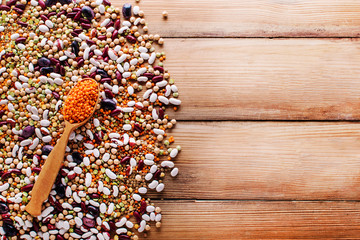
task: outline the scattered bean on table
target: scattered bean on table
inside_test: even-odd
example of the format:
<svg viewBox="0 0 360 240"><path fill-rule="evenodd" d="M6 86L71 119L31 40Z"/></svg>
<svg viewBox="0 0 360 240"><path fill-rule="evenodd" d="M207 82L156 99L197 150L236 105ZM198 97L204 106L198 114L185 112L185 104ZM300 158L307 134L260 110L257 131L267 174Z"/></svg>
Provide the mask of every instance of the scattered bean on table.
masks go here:
<svg viewBox="0 0 360 240"><path fill-rule="evenodd" d="M167 172L174 178L179 174L174 162L181 149L167 133L177 122L165 113L166 107L171 107L176 111L181 103L175 81L164 66L167 54L157 50L165 41L157 34L150 34L143 10L126 2L122 8L113 7L109 0L10 0L0 6L0 210L0 235L5 239L92 239L138 239L139 233L146 234L155 221L155 227L161 227L162 211L145 195L149 192L166 192L164 177ZM90 104L94 104L95 85L82 86L80 80L93 77L100 85L100 100L96 105L95 113L85 125L71 133L64 162L48 199L44 202L41 216L33 217L24 210L31 197L31 191L44 162L64 130L64 119L77 122L87 119ZM67 97L72 89L77 92L78 98Z"/></svg>

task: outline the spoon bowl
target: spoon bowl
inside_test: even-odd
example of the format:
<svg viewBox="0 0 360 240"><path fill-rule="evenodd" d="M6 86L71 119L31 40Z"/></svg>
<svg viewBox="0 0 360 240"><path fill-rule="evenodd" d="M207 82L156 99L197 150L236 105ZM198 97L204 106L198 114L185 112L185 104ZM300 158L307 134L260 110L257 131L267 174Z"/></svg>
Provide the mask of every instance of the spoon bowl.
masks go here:
<svg viewBox="0 0 360 240"><path fill-rule="evenodd" d="M34 185L31 194L31 198L30 202L26 206L25 210L33 216L39 216L41 213L41 208L44 201L47 200L53 185L55 181L64 159L65 151L68 141L70 135L72 131L88 122L88 121L92 116L96 109L97 104L99 101L100 91L100 87L98 83L98 94L96 103L93 108L87 119L81 122L77 123L71 123L65 119L65 127L61 137L56 144L48 156ZM97 83L94 79L86 78L80 81L89 80L94 81ZM73 92L70 90L69 95Z"/></svg>

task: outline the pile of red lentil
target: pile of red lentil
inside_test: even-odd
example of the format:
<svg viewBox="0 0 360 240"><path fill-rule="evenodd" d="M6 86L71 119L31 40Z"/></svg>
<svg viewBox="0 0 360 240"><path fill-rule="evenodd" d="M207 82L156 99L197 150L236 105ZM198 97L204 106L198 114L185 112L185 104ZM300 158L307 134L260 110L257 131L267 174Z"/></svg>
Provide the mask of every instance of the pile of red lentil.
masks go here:
<svg viewBox="0 0 360 240"><path fill-rule="evenodd" d="M166 54L155 50L165 41L157 34L149 34L143 11L137 5L125 4L120 8L112 6L109 0L28 0L8 0L4 5L0 5L0 145L0 234L6 239L105 239L139 239L138 235L145 236L152 226L161 227L161 209L155 206L146 195L149 191L162 192L165 186L163 179L168 171L173 178L179 173L173 162L181 149L166 132L177 123L164 112L168 105L176 110L181 103L176 85L163 64ZM86 78L94 78L100 85L100 100L93 115L87 123L71 134L64 162L48 199L43 205L42 214L34 218L24 210L31 197L31 191L44 162L64 130L64 114L70 111L63 108L66 97L77 82Z"/></svg>

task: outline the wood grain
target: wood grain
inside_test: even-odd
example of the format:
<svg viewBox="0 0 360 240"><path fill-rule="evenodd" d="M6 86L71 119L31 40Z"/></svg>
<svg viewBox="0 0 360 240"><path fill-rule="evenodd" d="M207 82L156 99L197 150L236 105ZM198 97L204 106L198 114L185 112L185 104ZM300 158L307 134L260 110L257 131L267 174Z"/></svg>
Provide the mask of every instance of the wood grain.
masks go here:
<svg viewBox="0 0 360 240"><path fill-rule="evenodd" d="M166 65L180 90L180 97L183 102L180 112L170 115L182 120L360 120L360 69L357 65L360 61L360 42L356 39L167 39L164 50L168 53Z"/></svg>
<svg viewBox="0 0 360 240"><path fill-rule="evenodd" d="M154 0L150 1L142 0L139 5L145 12L149 25L150 31L159 33L163 36L168 37L355 37L360 36L360 2L356 0L266 0L199 0L195 1L189 0ZM162 18L162 13L165 9L169 14L169 18L165 22ZM123 2L119 1L114 1L114 6L122 6Z"/></svg>
<svg viewBox="0 0 360 240"><path fill-rule="evenodd" d="M274 202L238 201L163 201L158 203L163 208L163 223L161 229L157 231L153 229L150 234L149 240L182 240L205 239L209 240L216 239L315 239L329 240L334 239L360 239L360 202Z"/></svg>
<svg viewBox="0 0 360 240"><path fill-rule="evenodd" d="M180 122L170 135L175 136L176 143L182 146L182 150L175 162L180 171L179 175L175 178L168 177L165 181L166 187L164 192L160 194L152 194L151 197L177 199L231 199L284 200L360 200L360 125L356 123L295 122Z"/></svg>

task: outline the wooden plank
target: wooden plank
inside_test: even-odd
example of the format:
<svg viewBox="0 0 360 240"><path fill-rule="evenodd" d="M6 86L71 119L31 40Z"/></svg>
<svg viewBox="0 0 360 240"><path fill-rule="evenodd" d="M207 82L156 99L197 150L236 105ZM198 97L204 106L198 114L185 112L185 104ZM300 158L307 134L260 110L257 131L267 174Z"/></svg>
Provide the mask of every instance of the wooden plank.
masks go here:
<svg viewBox="0 0 360 240"><path fill-rule="evenodd" d="M282 200L360 200L360 124L354 123L298 122L180 122L170 135L175 136L176 144L182 145L182 150L175 162L180 171L179 175L175 179L168 177L165 181L166 187L163 193L150 195L154 197L172 199L243 199Z"/></svg>
<svg viewBox="0 0 360 240"><path fill-rule="evenodd" d="M157 0L147 1L145 0L140 2L140 6L145 12L149 25L151 31L157 32L166 37L280 37L356 37L360 36L360 3L356 0L298 0L294 1L286 0L277 1L273 0L199 0L195 1L189 0ZM162 18L162 13L165 9L169 14L168 20L164 21ZM115 6L121 6L125 2L119 1L112 1Z"/></svg>
<svg viewBox="0 0 360 240"><path fill-rule="evenodd" d="M357 65L360 61L360 49L359 40L351 39L168 39L164 49L167 53L167 59L166 65L180 90L180 96L183 102L181 111L174 115L177 119L186 120L339 120L360 120L360 69Z"/></svg>
<svg viewBox="0 0 360 240"><path fill-rule="evenodd" d="M360 202L265 202L243 201L239 202L229 201L163 201L157 204L162 207L163 223L161 229L157 231L153 229L149 234L149 240L162 240L173 239L171 240L216 239L321 239L325 240L338 239L360 239Z"/></svg>

